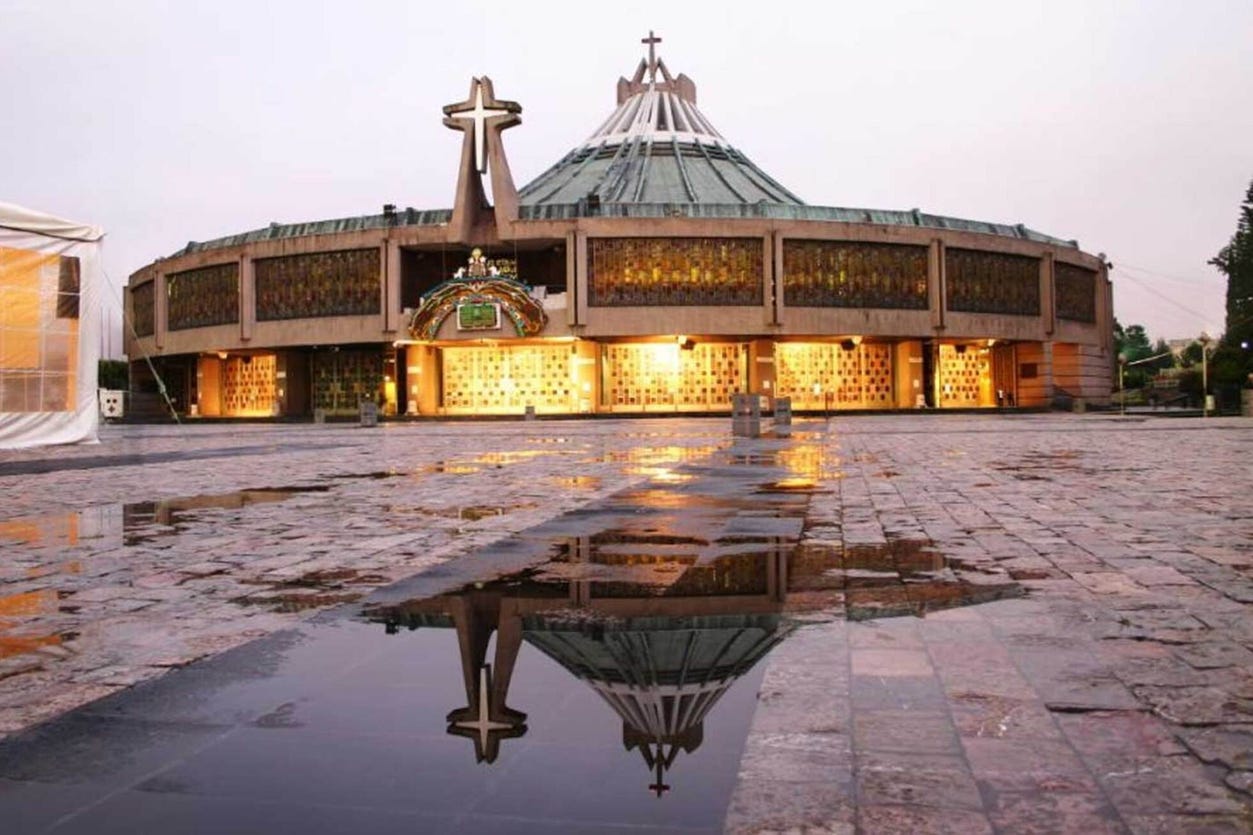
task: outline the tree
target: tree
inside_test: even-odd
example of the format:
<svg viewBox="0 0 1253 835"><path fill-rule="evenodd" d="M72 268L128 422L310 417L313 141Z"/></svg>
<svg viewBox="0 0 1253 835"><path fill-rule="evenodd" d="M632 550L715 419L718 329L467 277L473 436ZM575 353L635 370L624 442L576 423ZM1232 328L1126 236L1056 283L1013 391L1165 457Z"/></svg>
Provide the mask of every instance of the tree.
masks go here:
<svg viewBox="0 0 1253 835"><path fill-rule="evenodd" d="M1137 324L1128 325L1125 329L1115 321L1115 354L1125 354L1128 362L1132 362L1152 355L1153 349L1144 326Z"/></svg>
<svg viewBox="0 0 1253 835"><path fill-rule="evenodd" d="M1152 348L1152 356L1158 357L1150 363L1145 364L1150 368L1159 371L1174 367L1175 363L1175 358L1167 342L1163 339L1159 338Z"/></svg>
<svg viewBox="0 0 1253 835"><path fill-rule="evenodd" d="M1251 181L1241 207L1236 230L1230 241L1209 263L1219 269L1227 278L1226 313L1226 329L1224 341L1227 345L1238 347L1243 343L1253 343L1253 181Z"/></svg>

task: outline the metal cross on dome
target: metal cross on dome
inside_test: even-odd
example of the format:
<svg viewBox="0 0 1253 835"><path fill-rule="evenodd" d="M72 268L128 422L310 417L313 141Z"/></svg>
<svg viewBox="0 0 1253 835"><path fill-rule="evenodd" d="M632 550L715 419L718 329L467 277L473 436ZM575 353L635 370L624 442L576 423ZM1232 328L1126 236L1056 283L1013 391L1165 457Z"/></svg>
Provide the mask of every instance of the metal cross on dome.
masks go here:
<svg viewBox="0 0 1253 835"><path fill-rule="evenodd" d="M479 173L486 173L485 139L488 120L497 117L512 116L513 120L499 127L503 128L511 126L519 121L517 114L521 112L521 107L516 102L496 100L490 79L485 77L472 79L471 93L465 102L444 106L445 124L452 128L471 132L473 137L476 169Z"/></svg>
<svg viewBox="0 0 1253 835"><path fill-rule="evenodd" d="M648 45L649 52L648 67L650 75L650 81L655 81L656 72L658 67L655 50L655 45L663 40L659 37L655 36L654 31L650 30L647 38L641 40L641 43Z"/></svg>

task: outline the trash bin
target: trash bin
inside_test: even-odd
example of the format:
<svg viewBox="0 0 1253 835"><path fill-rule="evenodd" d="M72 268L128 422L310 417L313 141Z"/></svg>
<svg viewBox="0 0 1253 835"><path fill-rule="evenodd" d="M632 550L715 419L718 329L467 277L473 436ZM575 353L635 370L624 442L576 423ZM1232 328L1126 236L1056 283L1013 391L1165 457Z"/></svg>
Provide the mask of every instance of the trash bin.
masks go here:
<svg viewBox="0 0 1253 835"><path fill-rule="evenodd" d="M528 421L532 421L536 419L536 410L534 405L525 405L524 419Z"/></svg>
<svg viewBox="0 0 1253 835"><path fill-rule="evenodd" d="M790 397L780 397L775 399L774 416L774 433L778 436L787 436L791 434L792 422L792 409Z"/></svg>
<svg viewBox="0 0 1253 835"><path fill-rule="evenodd" d="M732 402L732 429L733 435L743 437L759 437L761 432L760 398L756 395L738 393L733 395Z"/></svg>
<svg viewBox="0 0 1253 835"><path fill-rule="evenodd" d="M360 425L364 427L378 426L378 407L376 403L370 400L362 400L359 404L359 411Z"/></svg>

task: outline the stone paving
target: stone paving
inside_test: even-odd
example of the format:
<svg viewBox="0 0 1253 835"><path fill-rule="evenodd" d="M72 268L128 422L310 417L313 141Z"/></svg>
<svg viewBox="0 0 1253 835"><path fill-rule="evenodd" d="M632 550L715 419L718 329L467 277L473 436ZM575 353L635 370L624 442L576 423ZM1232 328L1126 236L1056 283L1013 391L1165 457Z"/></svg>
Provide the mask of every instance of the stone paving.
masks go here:
<svg viewBox="0 0 1253 835"><path fill-rule="evenodd" d="M834 554L920 542L974 573L1019 582L1028 596L913 616L850 620L858 591L852 582L829 614L798 630L771 654L726 824L729 832L1253 832L1253 420L1122 419L1105 415L900 415L797 422L792 466L818 480L807 515L801 554ZM100 446L0 454L0 733L13 732L119 689L256 637L650 477L661 477L730 444L728 420L671 420L391 425L376 429L341 426L105 427Z"/></svg>
<svg viewBox="0 0 1253 835"><path fill-rule="evenodd" d="M660 473L730 440L722 422L616 422L473 423L365 428L345 425L273 426L103 427L100 445L0 454L0 737L130 685L266 634L330 605L337 604ZM29 475L37 466L54 471Z"/></svg>
<svg viewBox="0 0 1253 835"><path fill-rule="evenodd" d="M835 490L813 497L803 547L844 547L920 538L966 566L1001 569L1028 589L1028 597L910 617L852 622L840 618L798 632L772 654L727 825L728 831L1181 833L1253 831L1253 475L1253 422L1031 417L997 419L961 418L921 421L899 418L832 420L828 447L839 459Z"/></svg>

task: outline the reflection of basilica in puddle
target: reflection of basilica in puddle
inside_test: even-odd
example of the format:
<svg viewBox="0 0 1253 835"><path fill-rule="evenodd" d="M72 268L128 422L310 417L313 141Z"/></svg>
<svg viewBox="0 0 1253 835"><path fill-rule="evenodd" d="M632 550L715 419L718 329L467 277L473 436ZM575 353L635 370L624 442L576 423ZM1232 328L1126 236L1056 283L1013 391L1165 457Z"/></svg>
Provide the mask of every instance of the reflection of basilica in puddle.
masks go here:
<svg viewBox="0 0 1253 835"><path fill-rule="evenodd" d="M847 616L856 619L911 614L1018 595L1021 589L1003 574L954 570L924 542L897 542L881 548L856 548L847 552L797 545L785 538L729 537L713 543L682 537L643 537L616 531L554 541L551 560L539 566L444 594L369 608L368 619L385 624L388 635L427 626L456 629L467 705L447 714L447 733L472 740L477 762L494 763L503 741L526 734L527 714L508 704L509 686L524 641L592 688L621 720L623 748L640 753L653 779L649 788L659 796L670 788L665 777L682 752L691 753L703 743L704 721L734 682L750 670L806 618ZM697 556L718 545L722 556ZM494 658L487 662L494 632Z"/></svg>
<svg viewBox="0 0 1253 835"><path fill-rule="evenodd" d="M783 616L786 554L778 548L697 565L694 557L678 556L650 561L621 553L595 537L562 540L551 563L486 583L473 583L456 592L371 610L370 619L384 622L389 633L426 626L453 627L458 637L467 706L448 713L448 733L471 738L478 762L495 762L501 741L526 733L526 714L507 705L507 694L522 641L526 641L595 690L622 720L624 748L639 751L655 779L650 788L659 795L669 789L664 777L681 752L692 752L702 744L705 717L735 681L749 670L793 628ZM485 663L494 631L494 663ZM622 546L624 537L614 536L612 546Z"/></svg>

